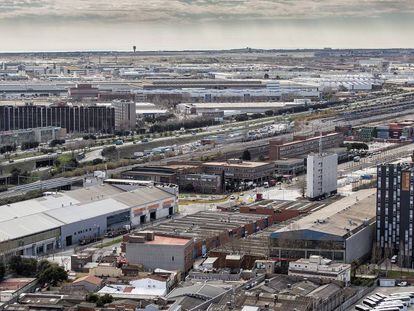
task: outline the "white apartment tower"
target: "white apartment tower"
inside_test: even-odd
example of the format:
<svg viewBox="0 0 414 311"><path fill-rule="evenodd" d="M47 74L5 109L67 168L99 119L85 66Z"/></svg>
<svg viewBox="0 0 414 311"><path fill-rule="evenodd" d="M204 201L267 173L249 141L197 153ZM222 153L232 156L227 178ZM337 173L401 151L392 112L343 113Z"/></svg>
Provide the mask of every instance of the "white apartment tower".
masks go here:
<svg viewBox="0 0 414 311"><path fill-rule="evenodd" d="M336 193L337 189L337 170L338 158L337 154L329 154L321 152L317 154L312 154L308 155L307 160L307 177L306 175L307 189L306 194L308 198L312 200L324 197L324 196Z"/></svg>

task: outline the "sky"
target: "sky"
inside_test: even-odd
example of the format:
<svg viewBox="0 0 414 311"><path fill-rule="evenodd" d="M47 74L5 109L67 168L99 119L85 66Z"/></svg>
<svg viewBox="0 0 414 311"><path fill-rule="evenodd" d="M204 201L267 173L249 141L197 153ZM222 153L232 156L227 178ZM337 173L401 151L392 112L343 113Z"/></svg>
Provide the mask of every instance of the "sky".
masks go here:
<svg viewBox="0 0 414 311"><path fill-rule="evenodd" d="M310 48L322 48L326 47L339 48L414 48L414 0L0 0L0 52L21 51L117 50L122 51L132 50L132 46L136 45L138 50L230 49L247 47L271 49Z"/></svg>

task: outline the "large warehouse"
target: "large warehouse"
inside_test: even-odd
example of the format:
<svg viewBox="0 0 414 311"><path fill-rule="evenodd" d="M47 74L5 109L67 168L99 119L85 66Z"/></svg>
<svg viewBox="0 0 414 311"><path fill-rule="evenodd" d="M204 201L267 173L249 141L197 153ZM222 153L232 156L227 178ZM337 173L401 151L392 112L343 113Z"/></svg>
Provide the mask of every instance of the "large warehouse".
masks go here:
<svg viewBox="0 0 414 311"><path fill-rule="evenodd" d="M31 256L43 255L51 252L55 249L67 247L78 244L81 240L90 240L103 235L108 231L114 230L128 225L132 227L154 220L166 217L175 213L177 206L177 194L176 189L150 186L113 185L106 184L88 187L72 191L48 193L42 197L8 205L0 206L0 255L10 256L16 254Z"/></svg>
<svg viewBox="0 0 414 311"><path fill-rule="evenodd" d="M374 189L366 189L339 200L300 219L274 232L270 236L270 256L277 260L284 261L296 260L302 258L308 258L312 255L320 255L326 258L341 262L350 263L355 260L361 259L370 254L372 247L372 242L374 237L375 221L375 202L376 198Z"/></svg>

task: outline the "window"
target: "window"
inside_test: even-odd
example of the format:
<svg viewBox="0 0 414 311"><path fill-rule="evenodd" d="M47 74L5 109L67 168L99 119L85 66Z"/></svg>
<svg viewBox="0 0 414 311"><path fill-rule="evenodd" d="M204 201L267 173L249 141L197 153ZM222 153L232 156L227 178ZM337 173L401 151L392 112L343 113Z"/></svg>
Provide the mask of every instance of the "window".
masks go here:
<svg viewBox="0 0 414 311"><path fill-rule="evenodd" d="M172 256L172 260L173 262L175 258L173 257L175 256Z"/></svg>

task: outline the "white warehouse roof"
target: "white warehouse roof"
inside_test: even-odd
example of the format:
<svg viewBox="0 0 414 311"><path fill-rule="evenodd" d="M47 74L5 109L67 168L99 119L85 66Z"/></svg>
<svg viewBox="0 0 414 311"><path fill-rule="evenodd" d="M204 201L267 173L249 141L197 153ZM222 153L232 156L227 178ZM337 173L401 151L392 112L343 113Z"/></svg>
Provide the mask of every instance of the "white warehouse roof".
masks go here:
<svg viewBox="0 0 414 311"><path fill-rule="evenodd" d="M116 185L105 184L96 186L58 193L16 203L0 206L0 242L10 239L14 239L38 233L60 227L66 224L75 223L83 220L126 210L130 208L139 206L170 198L175 196L160 188L154 187L144 187L136 186L136 190L126 191Z"/></svg>

